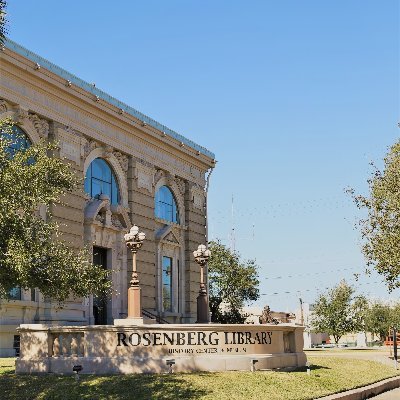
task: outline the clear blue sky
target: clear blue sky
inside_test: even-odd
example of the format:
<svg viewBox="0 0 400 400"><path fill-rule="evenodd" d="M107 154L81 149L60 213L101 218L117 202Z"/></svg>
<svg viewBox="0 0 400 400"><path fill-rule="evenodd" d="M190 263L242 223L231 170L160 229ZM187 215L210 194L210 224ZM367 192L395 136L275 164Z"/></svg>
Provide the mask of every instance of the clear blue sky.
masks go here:
<svg viewBox="0 0 400 400"><path fill-rule="evenodd" d="M236 248L245 258L256 258L260 266L262 296L258 304L269 303L274 310L295 309L300 291L305 301L313 302L318 292L361 270L365 263L360 252L359 234L353 228L359 213L343 190L350 186L362 193L366 193L371 159L380 164L387 148L399 138L399 4L398 0L294 1L191 1L183 0L111 1L11 0L8 9L10 23L9 36L15 41L84 79L216 153L218 164L212 176L209 200L210 235L229 245L231 228L235 227ZM370 296L389 297L378 276L361 277L357 285L360 291ZM232 220L232 194L234 198L234 216ZM391 298L400 298L398 290Z"/></svg>

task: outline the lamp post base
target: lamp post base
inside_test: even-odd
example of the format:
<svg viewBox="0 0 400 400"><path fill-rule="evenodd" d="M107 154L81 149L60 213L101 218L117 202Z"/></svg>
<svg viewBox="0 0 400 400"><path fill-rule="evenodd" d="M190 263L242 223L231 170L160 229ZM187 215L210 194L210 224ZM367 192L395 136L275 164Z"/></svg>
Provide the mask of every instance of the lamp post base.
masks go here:
<svg viewBox="0 0 400 400"><path fill-rule="evenodd" d="M142 318L141 307L141 288L138 286L132 286L128 288L128 319L133 319Z"/></svg>
<svg viewBox="0 0 400 400"><path fill-rule="evenodd" d="M200 292L198 297L197 298L197 319L196 323L209 323L209 310L207 298L207 293L205 292Z"/></svg>

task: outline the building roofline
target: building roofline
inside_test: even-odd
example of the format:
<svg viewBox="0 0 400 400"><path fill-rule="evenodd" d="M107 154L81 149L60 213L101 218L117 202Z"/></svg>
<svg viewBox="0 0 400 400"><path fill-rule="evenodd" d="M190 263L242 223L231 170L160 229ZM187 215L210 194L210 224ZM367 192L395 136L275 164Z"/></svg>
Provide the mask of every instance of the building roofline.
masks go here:
<svg viewBox="0 0 400 400"><path fill-rule="evenodd" d="M43 67L74 85L90 93L120 109L145 123L162 132L185 145L190 147L210 158L215 160L215 155L211 151L187 138L153 119L94 86L94 85L83 80L74 75L44 58L29 50L8 38L6 38L3 45L8 49L13 51L18 54Z"/></svg>

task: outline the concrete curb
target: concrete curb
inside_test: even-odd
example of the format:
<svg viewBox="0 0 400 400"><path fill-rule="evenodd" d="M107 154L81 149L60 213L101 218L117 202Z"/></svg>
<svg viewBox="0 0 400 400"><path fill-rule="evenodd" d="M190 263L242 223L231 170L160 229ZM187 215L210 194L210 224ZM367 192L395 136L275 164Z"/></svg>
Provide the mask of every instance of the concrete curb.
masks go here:
<svg viewBox="0 0 400 400"><path fill-rule="evenodd" d="M363 400L371 398L386 391L394 389L400 387L400 376L390 378L370 385L355 389L344 392L331 395L324 397L318 398L318 400Z"/></svg>

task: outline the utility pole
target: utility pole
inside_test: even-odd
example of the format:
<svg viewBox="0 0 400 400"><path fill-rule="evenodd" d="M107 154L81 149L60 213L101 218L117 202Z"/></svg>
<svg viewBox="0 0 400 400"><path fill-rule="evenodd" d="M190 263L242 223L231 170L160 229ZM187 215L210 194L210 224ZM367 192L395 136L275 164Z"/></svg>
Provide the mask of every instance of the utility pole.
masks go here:
<svg viewBox="0 0 400 400"><path fill-rule="evenodd" d="M303 305L303 301L301 297L299 298L300 304L300 314L301 312L300 318L300 322L303 327L304 325L304 320Z"/></svg>

